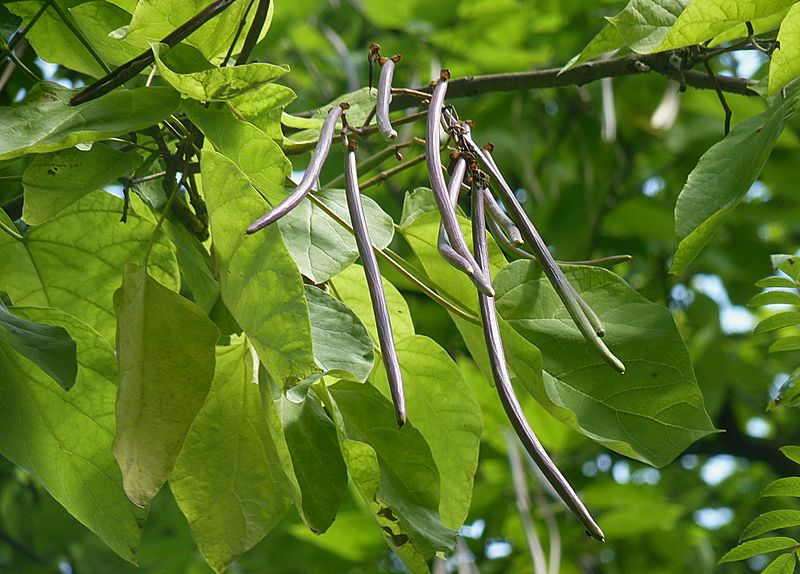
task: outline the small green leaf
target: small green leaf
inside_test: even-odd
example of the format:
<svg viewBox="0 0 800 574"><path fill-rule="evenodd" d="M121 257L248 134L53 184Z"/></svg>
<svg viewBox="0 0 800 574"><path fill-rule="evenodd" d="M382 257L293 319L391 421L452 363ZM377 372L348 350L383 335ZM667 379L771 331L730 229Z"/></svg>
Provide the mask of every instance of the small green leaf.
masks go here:
<svg viewBox="0 0 800 574"><path fill-rule="evenodd" d="M762 571L761 574L792 574L794 573L797 560L797 556L795 552L791 552L779 556Z"/></svg>
<svg viewBox="0 0 800 574"><path fill-rule="evenodd" d="M22 103L0 109L0 125L4 125L4 136L0 141L0 161L31 153L40 153L69 148L81 143L86 143L121 135L153 125L175 111L179 102L179 94L170 88L158 87L119 89L89 102L76 106L70 106L69 101L77 92L49 82L40 82L35 85Z"/></svg>
<svg viewBox="0 0 800 574"><path fill-rule="evenodd" d="M410 421L401 429L397 428L392 403L374 387L341 380L328 389L320 387L328 393L324 399L332 411L344 457L351 477L382 530L387 543L414 573L428 572L426 562L437 551L452 549L456 533L442 525L438 513L440 489L439 473L427 443Z"/></svg>
<svg viewBox="0 0 800 574"><path fill-rule="evenodd" d="M317 534L325 532L337 517L338 508L347 488L347 472L333 422L325 412L314 392L308 394L302 402L298 403L292 401L282 394L279 409L286 441L289 451L301 498L300 511L307 525Z"/></svg>
<svg viewBox="0 0 800 574"><path fill-rule="evenodd" d="M353 233L336 221L315 203L309 200L305 200L277 222L284 237L285 242L301 273L317 284L324 283L354 262L359 256ZM372 243L379 249L384 249L390 244L394 236L394 222L373 199L362 195L362 202ZM350 218L343 190L328 189L314 194L330 210L337 214L340 219L350 224Z"/></svg>
<svg viewBox="0 0 800 574"><path fill-rule="evenodd" d="M793 255L788 255L780 254L780 255L771 255L771 262L774 268L785 273L796 282L800 281L800 257Z"/></svg>
<svg viewBox="0 0 800 574"><path fill-rule="evenodd" d="M266 211L266 204L235 164L225 156L207 148L203 150L202 180L209 211L213 247L220 276L221 296L227 308L253 343L261 360L281 386L293 386L319 370L314 359L308 307L306 303L302 279L284 244L279 230L273 225L249 237L243 232L246 226Z"/></svg>
<svg viewBox="0 0 800 574"><path fill-rule="evenodd" d="M613 52L625 46L625 42L622 36L615 26L608 22L601 31L597 33L581 52L569 60L567 64L561 69L562 73L584 62L595 58L603 54Z"/></svg>
<svg viewBox="0 0 800 574"><path fill-rule="evenodd" d="M315 360L325 374L336 375L351 375L361 382L366 381L374 363L373 345L364 325L346 305L315 286L305 286L305 294L308 305L314 354Z"/></svg>
<svg viewBox="0 0 800 574"><path fill-rule="evenodd" d="M739 545L728 552L719 560L720 564L728 562L733 562L747 559L758 555L785 549L797 546L797 542L791 538L781 537L771 537L753 540L750 540Z"/></svg>
<svg viewBox="0 0 800 574"><path fill-rule="evenodd" d="M196 305L158 283L147 274L146 269L131 264L125 267L122 287L114 297L118 325L117 336L117 354L120 376L117 394L117 430L112 450L122 470L125 493L138 506L146 506L168 478L191 425L204 402L213 378L215 361L214 346L219 334L217 328Z"/></svg>
<svg viewBox="0 0 800 574"><path fill-rule="evenodd" d="M767 351L771 353L775 352L792 351L800 350L800 336L789 336L778 340L773 343Z"/></svg>
<svg viewBox="0 0 800 574"><path fill-rule="evenodd" d="M693 0L681 14L662 42L651 51L664 51L702 43L729 29L738 24L759 19L781 11L793 4L797 0Z"/></svg>
<svg viewBox="0 0 800 574"><path fill-rule="evenodd" d="M248 121L267 134L280 145L283 141L283 137L281 119L283 111L297 97L295 92L289 87L273 83L268 83L232 99L230 103L236 111Z"/></svg>
<svg viewBox="0 0 800 574"><path fill-rule="evenodd" d="M278 449L264 416L247 340L235 337L230 346L217 347L214 379L206 401L193 423L169 480L171 490L181 510L189 522L193 537L206 560L218 572L224 571L231 561L260 541L282 518L292 501L288 479L283 470Z"/></svg>
<svg viewBox="0 0 800 574"><path fill-rule="evenodd" d="M755 283L755 286L761 288L798 288L798 284L794 281L786 277L775 276L761 279Z"/></svg>
<svg viewBox="0 0 800 574"><path fill-rule="evenodd" d="M795 408L800 406L800 384L798 384L799 375L795 373L791 376L783 383L774 399L769 404L767 408L768 411L778 407Z"/></svg>
<svg viewBox="0 0 800 574"><path fill-rule="evenodd" d="M352 264L330 280L334 294L352 310L365 326L375 345L379 345L376 323L365 277L363 267L357 264ZM382 281L395 340L399 341L415 333L413 324L408 305L403 297L396 287L383 276Z"/></svg>
<svg viewBox="0 0 800 574"><path fill-rule="evenodd" d="M75 384L78 367L76 355L76 343L64 328L55 326L28 321L13 314L0 299L0 341L5 343L36 365L64 389L68 390Z"/></svg>
<svg viewBox="0 0 800 574"><path fill-rule="evenodd" d="M439 510L443 525L456 530L462 525L467 516L472 498L473 481L477 466L482 427L480 407L470 387L463 378L459 369L444 349L428 338L418 335L405 338L397 343L397 352L402 371L408 418L419 431L429 445L441 478L441 490ZM374 371L373 382L386 396L390 396L385 371L380 367Z"/></svg>
<svg viewBox="0 0 800 574"><path fill-rule="evenodd" d="M752 297L748 303L748 306L753 307L757 307L765 305L781 304L790 305L800 305L800 295L796 291L792 292L788 291L778 291L776 290L759 293Z"/></svg>
<svg viewBox="0 0 800 574"><path fill-rule="evenodd" d="M775 480L765 487L761 494L762 497L782 496L791 497L800 497L800 477L788 477Z"/></svg>
<svg viewBox="0 0 800 574"><path fill-rule="evenodd" d="M800 446L790 445L781 448L780 450L787 458L800 465Z"/></svg>
<svg viewBox="0 0 800 574"><path fill-rule="evenodd" d="M47 154L36 155L25 171L22 180L25 196L22 219L30 225L39 225L52 219L60 212L88 193L133 171L141 161L141 157L135 152L121 152L104 145L98 144L86 152L73 148Z"/></svg>
<svg viewBox="0 0 800 574"><path fill-rule="evenodd" d="M731 212L740 202L760 173L775 143L783 128L785 119L794 106L793 97L761 114L748 118L737 124L725 138L713 146L703 155L690 175L678 198L675 209L676 230L679 243L670 271L675 274L681 273L698 254Z"/></svg>
<svg viewBox="0 0 800 574"><path fill-rule="evenodd" d="M124 494L120 472L112 453L117 368L113 349L96 331L64 312L54 309L15 307L15 313L23 319L39 323L43 322L65 328L77 344L78 377L76 385L68 392L57 386L39 369L0 343L0 392L4 398L0 403L0 453L9 460L29 471L66 510L101 538L109 547L126 560L136 564L136 554L146 513L132 504Z"/></svg>
<svg viewBox="0 0 800 574"><path fill-rule="evenodd" d="M746 540L774 530L796 526L800 525L800 510L780 510L770 511L762 514L753 520L745 529L741 535L740 540Z"/></svg>
<svg viewBox="0 0 800 574"><path fill-rule="evenodd" d="M782 22L776 40L778 47L772 54L769 65L769 95L773 94L800 75L800 4L794 4L789 10Z"/></svg>
<svg viewBox="0 0 800 574"><path fill-rule="evenodd" d="M167 82L184 96L191 99L205 102L222 101L228 100L251 91L286 74L290 69L286 66L280 66L263 63L257 63L238 66L229 66L183 74L174 72L160 59L159 52L167 47L162 44L152 43L151 47L159 73Z"/></svg>
<svg viewBox="0 0 800 574"><path fill-rule="evenodd" d="M759 334L769 332L787 327L800 325L800 312L792 311L785 311L770 316L761 321L754 329L754 334Z"/></svg>

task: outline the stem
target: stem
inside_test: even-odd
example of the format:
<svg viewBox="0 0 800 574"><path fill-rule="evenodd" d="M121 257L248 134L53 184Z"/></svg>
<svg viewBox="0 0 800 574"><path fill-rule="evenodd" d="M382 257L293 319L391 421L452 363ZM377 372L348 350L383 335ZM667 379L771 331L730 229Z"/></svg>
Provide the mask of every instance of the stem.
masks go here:
<svg viewBox="0 0 800 574"><path fill-rule="evenodd" d="M0 228L5 232L14 238L21 241L25 238L21 235L18 231L7 226L7 224L0 218Z"/></svg>
<svg viewBox="0 0 800 574"><path fill-rule="evenodd" d="M19 42L23 40L38 20L41 17L52 2L52 0L46 0L24 28L19 33L14 35L9 42L8 45L9 50L13 51Z"/></svg>
<svg viewBox="0 0 800 574"><path fill-rule="evenodd" d="M703 60L703 64L707 73L712 79L715 85L715 90L725 113L724 134L725 136L729 135L732 116L732 111L728 105L725 95L721 89L717 78L707 60Z"/></svg>
<svg viewBox="0 0 800 574"><path fill-rule="evenodd" d="M381 164L387 158L398 153L402 149L418 144L424 145L424 139L415 137L410 140L384 147L373 155L361 161L358 166L359 172L366 172ZM321 186L322 189L335 188L340 186L344 183L345 177L343 173Z"/></svg>
<svg viewBox="0 0 800 574"><path fill-rule="evenodd" d="M8 57L10 61L8 66L15 66L23 71L24 74L34 83L39 82L40 78L24 64L20 58L15 54L13 50L3 49L3 53Z"/></svg>
<svg viewBox="0 0 800 574"><path fill-rule="evenodd" d="M251 53L258 41L259 36L268 16L271 0L259 0L253 20L246 36L241 50L237 58L237 65L245 64Z"/></svg>
<svg viewBox="0 0 800 574"><path fill-rule="evenodd" d="M50 3L62 21L69 29L97 62L107 75L111 70L99 54L73 20L71 15L56 1Z"/></svg>
<svg viewBox="0 0 800 574"><path fill-rule="evenodd" d="M250 0L246 9L238 25L232 41L224 58L219 67L225 67L231 59L233 52L246 23L248 15L252 7L255 0Z"/></svg>
<svg viewBox="0 0 800 574"><path fill-rule="evenodd" d="M143 266L146 270L149 258L154 245L164 221L177 197L181 184L182 183L176 182L170 195L158 219L150 239L146 248L143 260Z"/></svg>
<svg viewBox="0 0 800 574"><path fill-rule="evenodd" d="M401 172L425 161L425 154L421 154L413 158L381 172L372 177L360 184L362 190L373 186L380 183Z"/></svg>

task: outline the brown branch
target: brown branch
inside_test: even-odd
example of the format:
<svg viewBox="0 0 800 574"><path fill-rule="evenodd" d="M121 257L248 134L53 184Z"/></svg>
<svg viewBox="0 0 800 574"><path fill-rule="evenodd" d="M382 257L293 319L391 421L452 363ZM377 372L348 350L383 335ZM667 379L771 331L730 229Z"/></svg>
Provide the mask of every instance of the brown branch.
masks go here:
<svg viewBox="0 0 800 574"><path fill-rule="evenodd" d="M714 79L702 72L690 70L682 72L671 63L669 58L677 52L672 51L646 55L631 54L610 60L588 62L574 67L563 72L558 68L511 73L461 77L449 81L448 98L469 97L492 92L499 92L581 85L605 78L639 75L654 72L669 78L684 81L686 85L700 89L717 89ZM752 89L757 82L746 78L730 77L717 77L717 82L721 91L746 96L755 96L759 95ZM392 109L401 109L414 105L417 99L407 95L397 94L392 103ZM419 90L426 93L431 93L431 87L426 87Z"/></svg>

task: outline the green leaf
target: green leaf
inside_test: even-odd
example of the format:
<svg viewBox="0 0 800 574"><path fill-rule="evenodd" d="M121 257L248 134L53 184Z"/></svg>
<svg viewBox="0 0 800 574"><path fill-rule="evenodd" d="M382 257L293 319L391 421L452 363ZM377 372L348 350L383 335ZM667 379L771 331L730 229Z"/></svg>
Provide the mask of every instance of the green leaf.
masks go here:
<svg viewBox="0 0 800 574"><path fill-rule="evenodd" d="M427 443L410 421L401 429L397 428L392 404L374 386L342 381L329 388L326 399L333 414L342 450L351 478L373 513L389 545L403 560L413 573L428 572L426 562L435 551L452 549L456 533L441 524L438 513L440 486L439 474Z"/></svg>
<svg viewBox="0 0 800 574"><path fill-rule="evenodd" d="M782 22L776 40L779 46L772 54L769 65L769 88L768 93L772 95L800 75L800 5L794 4L789 10Z"/></svg>
<svg viewBox="0 0 800 574"><path fill-rule="evenodd" d="M789 10L782 22L776 41L779 46L772 54L769 65L769 88L768 93L772 95L800 75L800 5L794 4Z"/></svg>
<svg viewBox="0 0 800 574"><path fill-rule="evenodd" d="M780 254L771 256L771 263L776 270L784 272L795 281L800 281L800 258L793 255L788 255Z"/></svg>
<svg viewBox="0 0 800 574"><path fill-rule="evenodd" d="M768 350L769 353L800 350L800 336L789 336L778 340L773 343Z"/></svg>
<svg viewBox="0 0 800 574"><path fill-rule="evenodd" d="M97 332L64 312L54 309L16 307L14 312L25 320L64 327L77 344L78 377L76 386L68 392L54 385L47 374L0 343L0 391L5 399L0 402L0 451L4 457L29 471L66 510L96 534L122 558L134 563L145 515L144 511L134 507L123 493L121 474L111 451L114 434L114 417L117 368L113 349Z"/></svg>
<svg viewBox="0 0 800 574"><path fill-rule="evenodd" d="M787 458L800 465L800 446L790 445L781 448L780 450Z"/></svg>
<svg viewBox="0 0 800 574"><path fill-rule="evenodd" d="M119 223L123 201L104 192L94 191L61 212L56 218L42 225L30 228L21 242L4 233L0 233L0 290L6 291L15 305L57 307L85 322L110 341L114 340L116 324L113 306L113 294L120 284L120 276L126 263L141 260L154 228L153 222L140 215L146 209L138 198L132 195L127 224ZM179 286L179 274L173 250L164 237L157 239L150 257L150 268L153 278L167 287L176 290ZM0 209L0 218L12 223Z"/></svg>
<svg viewBox="0 0 800 574"><path fill-rule="evenodd" d="M645 299L609 270L593 267L563 266L568 278L590 307L596 312L606 329L605 342L627 366L624 376L612 371L583 339L554 290L535 263L519 260L503 268L495 278L496 300L499 314L510 326L541 350L545 372L543 388L535 389L536 396L551 413L588 436L623 454L659 467L668 464L691 443L715 431L704 407L703 398L696 381L687 349L668 310Z"/></svg>
<svg viewBox="0 0 800 574"><path fill-rule="evenodd" d="M792 574L794 573L797 560L796 552L791 552L779 556L762 571L761 574Z"/></svg>
<svg viewBox="0 0 800 574"><path fill-rule="evenodd" d="M762 37L779 28L782 21L790 8L787 8L763 18L751 21L754 36L758 38ZM740 23L718 35L708 44L708 47L713 48L738 39L746 38L750 35L745 23Z"/></svg>
<svg viewBox="0 0 800 574"><path fill-rule="evenodd" d="M283 141L283 137L281 119L283 110L297 97L295 92L290 88L272 82L261 86L252 91L245 93L230 100L230 105L242 116L248 121L266 133L280 145Z"/></svg>
<svg viewBox="0 0 800 574"><path fill-rule="evenodd" d="M791 104L781 103L761 114L748 118L737 124L725 138L713 146L703 155L690 175L678 198L675 209L676 229L679 243L670 271L675 274L681 273L698 254L734 208L738 205L760 173L784 125L785 118L794 105L790 97Z"/></svg>
<svg viewBox="0 0 800 574"><path fill-rule="evenodd" d="M799 288L796 282L786 277L774 276L764 278L756 282L754 286L761 288Z"/></svg>
<svg viewBox="0 0 800 574"><path fill-rule="evenodd" d="M618 31L625 44L632 50L639 53L647 53L652 51L660 44L685 8L690 0L631 0L627 6L617 15L607 19Z"/></svg>
<svg viewBox="0 0 800 574"><path fill-rule="evenodd" d="M774 530L796 526L800 525L800 510L791 510L787 509L766 512L757 517L746 527L741 535L740 540L746 540Z"/></svg>
<svg viewBox="0 0 800 574"><path fill-rule="evenodd" d="M800 304L800 295L796 291L792 292L786 291L776 291L768 291L757 294L751 298L747 305L751 307L757 307L767 305L779 304L792 305L796 305Z"/></svg>
<svg viewBox="0 0 800 574"><path fill-rule="evenodd" d="M279 230L272 225L254 235L246 236L243 229L266 210L266 204L235 164L223 155L206 148L203 152L202 165L202 179L209 212L214 253L219 270L222 301L250 339L267 368L282 386L292 386L319 370L314 359L308 307L305 298L302 279L284 244Z"/></svg>
<svg viewBox="0 0 800 574"><path fill-rule="evenodd" d="M97 144L87 151L83 151L73 148L47 154L36 155L24 172L22 181L25 195L22 218L28 225L38 225L53 219L60 212L90 192L115 180L119 177L132 172L141 162L141 158L136 152L121 152L104 145Z"/></svg>
<svg viewBox="0 0 800 574"><path fill-rule="evenodd" d="M778 407L793 408L800 406L800 384L798 384L798 376L796 372L783 383L774 399L769 404L767 408L768 411Z"/></svg>
<svg viewBox="0 0 800 574"><path fill-rule="evenodd" d="M797 542L791 538L781 537L771 537L747 541L741 544L729 551L719 560L719 564L744 560L758 555L785 549L797 546Z"/></svg>
<svg viewBox="0 0 800 574"><path fill-rule="evenodd" d="M800 497L800 477L787 477L778 479L772 482L765 487L761 494L762 497L782 496L791 497Z"/></svg>
<svg viewBox="0 0 800 574"><path fill-rule="evenodd" d="M589 43L585 46L581 52L569 60L567 64L561 69L562 73L577 65L607 53L613 52L625 46L625 42L622 36L615 26L609 23L605 25L603 29L595 35Z"/></svg>
<svg viewBox="0 0 800 574"><path fill-rule="evenodd" d="M365 326L374 344L379 345L376 323L365 277L363 267L357 264L352 264L332 278L330 282L334 294L352 310ZM393 284L383 277L382 282L395 340L400 341L409 336L414 335L414 327L408 306L404 298Z"/></svg>
<svg viewBox="0 0 800 574"><path fill-rule="evenodd" d="M291 166L278 145L266 134L251 124L236 119L229 110L207 110L198 104L186 101L182 106L187 115L201 130L217 151L233 162L236 166L248 179L253 187L273 206L285 197L284 180L291 172ZM267 210L269 206L263 205L253 219L261 215ZM242 230L252 221L241 221Z"/></svg>
<svg viewBox="0 0 800 574"><path fill-rule="evenodd" d="M314 286L305 286L305 295L308 305L314 354L315 360L325 374L340 376L350 374L361 382L366 381L374 363L373 344L364 326L353 312L343 303Z"/></svg>
<svg viewBox="0 0 800 574"><path fill-rule="evenodd" d="M278 221L278 225L284 237L285 242L301 273L317 284L324 283L354 262L359 256L353 233L341 225L316 204L307 199ZM378 249L384 249L390 244L394 236L394 222L373 199L367 196L362 196L362 202L372 242ZM349 224L350 218L343 190L330 189L314 193L316 197L341 219Z"/></svg>
<svg viewBox="0 0 800 574"><path fill-rule="evenodd" d="M224 571L231 561L260 541L281 519L291 505L291 493L276 444L264 416L250 351L244 337L234 339L229 347L217 347L214 379L206 401L193 423L170 477L170 489L192 529L192 535L207 562L218 572Z"/></svg>
<svg viewBox="0 0 800 574"><path fill-rule="evenodd" d="M800 312L792 311L785 311L770 316L761 321L754 329L754 334L759 334L774 331L786 327L800 325Z"/></svg>
<svg viewBox="0 0 800 574"><path fill-rule="evenodd" d="M664 51L691 45L702 43L729 29L743 22L757 20L783 10L792 4L797 0L693 0L686 8L672 27L662 42L651 51Z"/></svg>
<svg viewBox="0 0 800 574"><path fill-rule="evenodd" d="M125 40L144 49L148 47L150 42L162 39L210 4L207 0L160 0L139 2L136 6ZM197 48L210 61L215 64L225 56L242 19L245 19L243 29L247 31L252 23L255 10L248 10L250 2L235 2L205 25L190 35L184 42ZM259 40L265 36L270 26L275 5L270 3L268 14L264 25L259 34ZM235 55L240 51L246 34L240 34L233 51Z"/></svg>
<svg viewBox="0 0 800 574"><path fill-rule="evenodd" d="M22 103L0 109L0 125L4 125L4 136L0 142L0 160L5 160L31 153L40 153L69 148L77 144L95 141L121 135L151 126L174 112L179 102L179 95L172 88L154 87L128 89L119 89L94 100L74 107L69 105L69 99L78 92L49 82L40 82L35 85Z"/></svg>
<svg viewBox="0 0 800 574"><path fill-rule="evenodd" d="M78 367L76 355L76 343L64 328L25 320L16 316L0 301L0 340L32 362L57 383L67 391L75 384Z"/></svg>
<svg viewBox="0 0 800 574"><path fill-rule="evenodd" d="M314 393L308 393L303 401L298 403L291 401L283 394L280 399L280 416L293 467L300 493L300 511L307 525L316 535L325 532L337 518L337 511L347 488L347 472L334 425Z"/></svg>
<svg viewBox="0 0 800 574"><path fill-rule="evenodd" d="M117 318L117 356L120 374L116 412L117 428L113 451L122 471L125 491L130 499L139 506L144 507L168 479L191 425L206 398L214 375L214 346L219 335L217 328L196 305L160 284L148 275L146 269L131 264L125 267L122 288L115 293L114 301Z"/></svg>
<svg viewBox="0 0 800 574"><path fill-rule="evenodd" d="M397 342L397 352L402 371L408 418L428 443L439 473L441 485L439 510L443 524L449 528L457 529L462 525L467 516L472 498L473 480L477 467L480 442L483 427L480 407L470 387L463 378L458 367L443 348L429 338L417 335L406 338ZM384 368L377 368L373 376L374 383L388 398L390 396Z"/></svg>
<svg viewBox="0 0 800 574"><path fill-rule="evenodd" d="M228 100L251 91L286 74L290 69L286 66L280 66L263 63L257 63L238 66L229 66L182 74L173 71L159 58L159 51L169 47L162 44L152 43L151 47L159 73L167 82L185 97L195 100L207 102Z"/></svg>

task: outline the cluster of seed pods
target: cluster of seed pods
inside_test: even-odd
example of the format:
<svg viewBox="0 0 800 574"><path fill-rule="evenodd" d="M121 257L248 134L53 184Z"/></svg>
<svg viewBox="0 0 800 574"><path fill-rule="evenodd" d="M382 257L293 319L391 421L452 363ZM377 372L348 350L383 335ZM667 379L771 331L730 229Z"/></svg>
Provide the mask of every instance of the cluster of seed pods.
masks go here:
<svg viewBox="0 0 800 574"><path fill-rule="evenodd" d="M536 228L520 204L491 155L492 145L481 148L472 140L471 123L459 120L453 109L444 105L450 73L444 69L429 98L426 137L426 157L429 179L441 218L438 242L439 253L454 267L467 275L477 287L481 318L492 374L501 403L520 440L549 483L593 537L603 541L603 533L571 486L545 451L525 417L511 383L498 322L488 258L487 222L494 237L503 248L516 255L537 260L583 336L615 370L624 373L624 365L603 342L604 329L599 319L569 282L550 253ZM343 125L340 136L345 149L345 167L346 198L359 253L363 264L379 335L379 344L390 387L398 424L402 426L407 418L402 379L380 273L364 215L359 189L356 159L357 142L351 137L359 135L360 129L348 125L345 115L348 104L341 104L328 112L309 165L299 185L279 204L247 228L247 233L253 233L274 222L300 203L317 179L329 152L340 119ZM369 53L371 87L373 63L378 62L381 66L375 114L378 131L387 142L398 138L389 118L394 68L400 57L386 58L380 57L379 46L372 44ZM471 189L472 235L471 251L458 223L456 207L463 186ZM457 151L451 156L450 181L446 181L441 160L441 132L443 127L457 145ZM492 187L508 210L508 215L491 193Z"/></svg>

